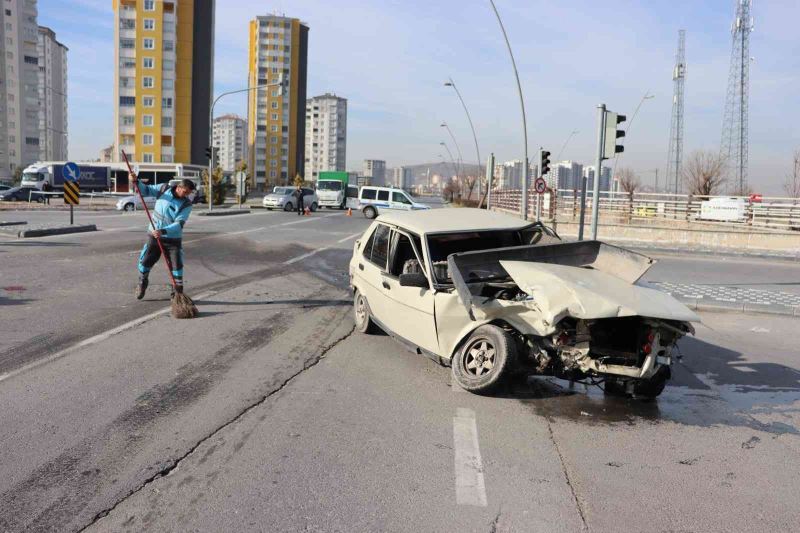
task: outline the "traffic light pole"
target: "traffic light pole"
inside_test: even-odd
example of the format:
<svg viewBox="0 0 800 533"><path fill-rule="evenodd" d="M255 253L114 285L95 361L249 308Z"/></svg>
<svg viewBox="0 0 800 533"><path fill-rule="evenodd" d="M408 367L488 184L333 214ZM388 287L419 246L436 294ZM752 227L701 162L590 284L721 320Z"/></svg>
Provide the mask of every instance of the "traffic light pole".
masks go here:
<svg viewBox="0 0 800 533"><path fill-rule="evenodd" d="M606 129L606 105L601 103L598 107L598 141L596 162L593 186L592 216L591 231L593 241L597 239L599 212L599 195L600 183L602 172L602 164L604 153Z"/></svg>

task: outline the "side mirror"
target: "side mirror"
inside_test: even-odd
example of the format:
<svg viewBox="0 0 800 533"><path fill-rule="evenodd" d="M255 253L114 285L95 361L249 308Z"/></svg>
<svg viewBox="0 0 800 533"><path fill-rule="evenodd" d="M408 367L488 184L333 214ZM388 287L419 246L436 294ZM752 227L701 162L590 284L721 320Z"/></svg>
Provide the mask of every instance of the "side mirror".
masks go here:
<svg viewBox="0 0 800 533"><path fill-rule="evenodd" d="M429 288L428 281L425 275L421 273L408 273L399 275L399 280L400 286L411 287L425 288L425 289Z"/></svg>

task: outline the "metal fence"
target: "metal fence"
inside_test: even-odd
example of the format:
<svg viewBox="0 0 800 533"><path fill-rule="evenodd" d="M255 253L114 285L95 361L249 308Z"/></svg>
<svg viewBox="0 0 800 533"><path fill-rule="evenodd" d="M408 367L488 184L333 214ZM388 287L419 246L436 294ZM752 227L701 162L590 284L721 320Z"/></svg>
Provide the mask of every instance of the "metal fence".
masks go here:
<svg viewBox="0 0 800 533"><path fill-rule="evenodd" d="M671 222L715 224L730 227L753 227L800 231L800 198L767 197L703 196L681 194L606 192L600 192L599 207L599 217L603 223L636 223ZM567 222L580 220L580 191L569 189L560 189L554 193L550 192L540 195L531 190L529 194L529 215L534 217L539 201L542 219ZM514 212L521 212L522 189L502 189L491 191L491 207ZM742 210L737 210L733 220L722 220L717 216L709 213L710 209L703 213L704 205L708 207L715 198L743 202ZM587 225L591 219L592 203L591 193L587 192L585 221Z"/></svg>

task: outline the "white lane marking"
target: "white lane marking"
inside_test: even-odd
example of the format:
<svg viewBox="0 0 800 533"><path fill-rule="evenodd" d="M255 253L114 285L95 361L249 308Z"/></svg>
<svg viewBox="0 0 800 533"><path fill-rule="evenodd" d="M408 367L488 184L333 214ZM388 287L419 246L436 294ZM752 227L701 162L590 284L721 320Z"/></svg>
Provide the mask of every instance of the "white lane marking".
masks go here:
<svg viewBox="0 0 800 533"><path fill-rule="evenodd" d="M457 382L452 372L450 373L451 377L451 392L458 393L464 393L466 392Z"/></svg>
<svg viewBox="0 0 800 533"><path fill-rule="evenodd" d="M331 214L306 218L296 221L283 223L275 226L286 226L298 224L308 222L315 220L337 216L343 216L337 213L338 214Z"/></svg>
<svg viewBox="0 0 800 533"><path fill-rule="evenodd" d="M479 449L476 421L474 411L466 408L457 408L457 414L453 419L454 443L456 500L458 505L487 506L487 501L484 480L483 465Z"/></svg>
<svg viewBox="0 0 800 533"><path fill-rule="evenodd" d="M288 260L283 263L286 265L290 265L322 252L332 248L336 245L329 245L311 251L307 253L301 255ZM355 238L363 234L359 232L339 240L336 244L339 244Z"/></svg>
<svg viewBox="0 0 800 533"><path fill-rule="evenodd" d="M106 340L112 336L133 328L161 315L169 313L172 307L166 307L162 309L135 319L116 327L79 342L52 355L46 358L38 360L29 364L7 373L0 375L0 382L35 368L42 365L47 364L63 357L76 350L99 343ZM215 294L217 291L209 291L194 297L195 301L199 301Z"/></svg>

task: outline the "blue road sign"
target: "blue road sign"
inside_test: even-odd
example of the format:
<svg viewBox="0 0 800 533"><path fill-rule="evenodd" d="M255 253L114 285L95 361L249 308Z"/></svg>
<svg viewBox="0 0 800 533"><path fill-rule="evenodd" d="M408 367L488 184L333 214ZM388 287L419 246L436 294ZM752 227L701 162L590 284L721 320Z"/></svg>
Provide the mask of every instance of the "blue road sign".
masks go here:
<svg viewBox="0 0 800 533"><path fill-rule="evenodd" d="M62 172L63 178L68 181L78 182L80 176L80 168L76 163L72 162L68 162L63 165Z"/></svg>

